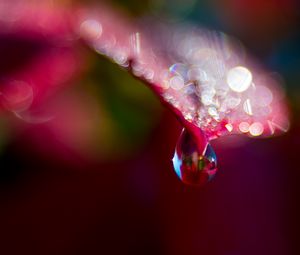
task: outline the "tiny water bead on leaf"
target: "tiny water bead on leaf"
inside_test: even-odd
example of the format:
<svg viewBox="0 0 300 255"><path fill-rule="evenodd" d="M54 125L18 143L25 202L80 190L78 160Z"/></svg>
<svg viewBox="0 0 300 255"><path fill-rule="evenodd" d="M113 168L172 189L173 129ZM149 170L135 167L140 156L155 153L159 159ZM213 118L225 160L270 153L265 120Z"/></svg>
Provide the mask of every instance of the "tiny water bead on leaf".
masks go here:
<svg viewBox="0 0 300 255"><path fill-rule="evenodd" d="M185 129L183 129L176 146L175 153L173 159L173 163L174 169L177 175L184 183L192 185L203 185L209 181L212 180L216 173L217 169L217 160L216 155L211 145L207 141L206 139L201 141L200 144L196 142L196 139Z"/></svg>

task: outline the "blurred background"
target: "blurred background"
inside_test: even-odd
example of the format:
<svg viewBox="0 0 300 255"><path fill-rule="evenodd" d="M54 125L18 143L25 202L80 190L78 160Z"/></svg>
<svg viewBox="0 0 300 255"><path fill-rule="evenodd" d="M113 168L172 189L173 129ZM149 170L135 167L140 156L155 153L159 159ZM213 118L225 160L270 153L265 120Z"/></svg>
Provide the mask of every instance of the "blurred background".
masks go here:
<svg viewBox="0 0 300 255"><path fill-rule="evenodd" d="M214 181L200 188L183 185L173 171L171 160L176 142L182 128L171 113L162 107L161 103L149 89L126 72L91 50L74 34L71 23L74 7L78 5L91 6L98 1L52 0L0 0L0 250L0 254L186 254L222 255L300 254L298 240L300 224L299 188L300 108L300 57L299 4L297 0L123 0L107 1L114 9L121 9L136 19L151 16L174 23L189 22L228 33L239 39L254 56L269 69L279 73L283 76L291 111L291 129L286 135L269 139L248 139L241 142L230 137L218 139L213 145L218 156L219 171Z"/></svg>

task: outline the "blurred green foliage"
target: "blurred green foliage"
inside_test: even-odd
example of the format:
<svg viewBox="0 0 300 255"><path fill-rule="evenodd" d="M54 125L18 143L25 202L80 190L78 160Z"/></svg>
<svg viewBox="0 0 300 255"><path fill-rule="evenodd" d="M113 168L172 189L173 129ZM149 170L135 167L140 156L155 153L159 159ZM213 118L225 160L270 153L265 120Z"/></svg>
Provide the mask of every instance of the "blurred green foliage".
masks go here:
<svg viewBox="0 0 300 255"><path fill-rule="evenodd" d="M125 70L120 69L116 64L112 63L107 59L92 52L89 53L89 63L90 67L80 82L81 86L98 100L101 114L99 119L97 136L100 141L95 143L99 150L107 156L127 154L130 154L137 150L149 137L149 135L157 124L161 116L162 108L159 101L149 88L141 82L133 77Z"/></svg>

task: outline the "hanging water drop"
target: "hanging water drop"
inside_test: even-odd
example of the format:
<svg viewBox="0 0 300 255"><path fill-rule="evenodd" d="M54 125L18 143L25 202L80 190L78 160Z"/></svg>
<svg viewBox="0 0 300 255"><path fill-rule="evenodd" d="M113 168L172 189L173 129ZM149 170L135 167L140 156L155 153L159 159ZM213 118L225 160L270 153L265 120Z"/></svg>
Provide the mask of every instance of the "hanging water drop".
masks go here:
<svg viewBox="0 0 300 255"><path fill-rule="evenodd" d="M173 166L175 171L177 175L184 183L194 185L202 185L208 182L213 178L216 173L217 169L217 162L216 155L211 145L208 143L206 139L201 139L201 141L197 141L195 137L190 134L187 130L183 129L176 146L175 153L173 159Z"/></svg>

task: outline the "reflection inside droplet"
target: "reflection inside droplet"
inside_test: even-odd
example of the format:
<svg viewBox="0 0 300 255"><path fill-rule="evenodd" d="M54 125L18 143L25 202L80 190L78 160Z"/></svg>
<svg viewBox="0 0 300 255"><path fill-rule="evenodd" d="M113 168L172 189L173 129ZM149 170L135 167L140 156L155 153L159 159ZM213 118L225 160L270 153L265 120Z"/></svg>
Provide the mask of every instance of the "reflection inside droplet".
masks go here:
<svg viewBox="0 0 300 255"><path fill-rule="evenodd" d="M208 143L206 139L199 143L199 141L195 141L195 138L188 132L184 129L180 136L176 146L175 153L173 159L173 166L175 171L177 175L184 183L194 185L202 185L206 183L212 179L216 173L217 169L217 162L216 155L210 144Z"/></svg>

